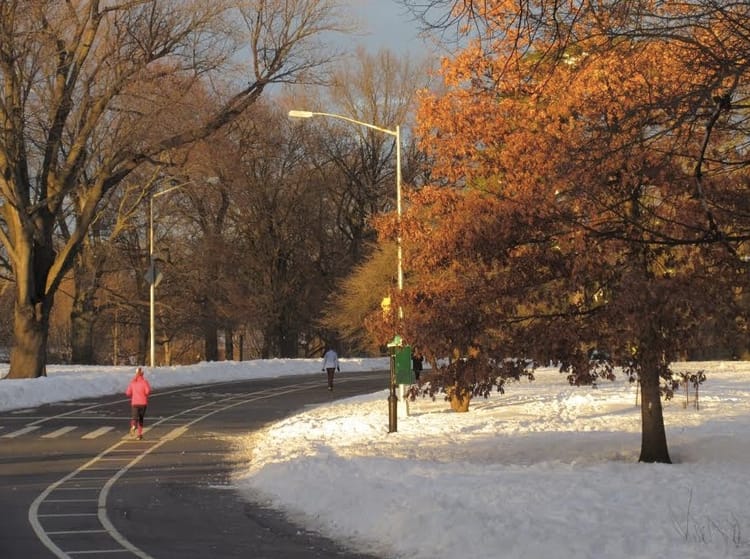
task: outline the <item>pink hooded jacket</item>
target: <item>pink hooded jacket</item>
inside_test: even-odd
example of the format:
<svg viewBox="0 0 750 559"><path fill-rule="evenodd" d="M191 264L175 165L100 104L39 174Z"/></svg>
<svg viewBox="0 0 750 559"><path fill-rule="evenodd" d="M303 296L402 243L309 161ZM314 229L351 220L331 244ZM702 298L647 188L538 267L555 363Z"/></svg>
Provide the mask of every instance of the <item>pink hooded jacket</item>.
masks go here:
<svg viewBox="0 0 750 559"><path fill-rule="evenodd" d="M143 371L139 368L137 371L135 376L128 386L125 395L131 397L131 406L146 406L148 402L148 397L151 391L150 385L143 375Z"/></svg>

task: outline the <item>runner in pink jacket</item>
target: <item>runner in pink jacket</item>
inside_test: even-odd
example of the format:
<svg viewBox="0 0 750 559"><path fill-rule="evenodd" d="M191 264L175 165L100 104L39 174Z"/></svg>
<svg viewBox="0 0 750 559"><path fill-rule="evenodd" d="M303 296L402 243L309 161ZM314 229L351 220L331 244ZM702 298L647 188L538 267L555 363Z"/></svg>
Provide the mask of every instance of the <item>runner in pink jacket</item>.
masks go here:
<svg viewBox="0 0 750 559"><path fill-rule="evenodd" d="M143 368L138 366L134 377L128 386L125 394L131 398L131 412L130 431L131 435L135 435L137 428L137 440L142 439L144 419L148 402L148 398L151 392L151 387L149 383L145 378Z"/></svg>

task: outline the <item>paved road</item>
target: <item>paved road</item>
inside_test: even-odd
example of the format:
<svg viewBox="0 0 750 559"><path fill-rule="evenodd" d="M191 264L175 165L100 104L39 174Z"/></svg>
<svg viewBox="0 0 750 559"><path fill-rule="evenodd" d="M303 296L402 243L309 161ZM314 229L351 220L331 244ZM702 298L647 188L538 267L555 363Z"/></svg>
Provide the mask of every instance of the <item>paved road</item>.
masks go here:
<svg viewBox="0 0 750 559"><path fill-rule="evenodd" d="M128 401L120 396L70 402L0 414L0 555L1 559L95 558L189 559L222 558L251 558L286 559L319 558L364 559L371 558L287 522L280 514L257 503L246 503L230 486L230 476L241 464L233 463L229 438L244 435L307 406L386 388L386 372L376 373L337 374L336 390L329 394L322 375L238 382L157 391L151 398L144 441L135 441L126 435L129 421ZM387 424L387 407L384 401L384 428Z"/></svg>

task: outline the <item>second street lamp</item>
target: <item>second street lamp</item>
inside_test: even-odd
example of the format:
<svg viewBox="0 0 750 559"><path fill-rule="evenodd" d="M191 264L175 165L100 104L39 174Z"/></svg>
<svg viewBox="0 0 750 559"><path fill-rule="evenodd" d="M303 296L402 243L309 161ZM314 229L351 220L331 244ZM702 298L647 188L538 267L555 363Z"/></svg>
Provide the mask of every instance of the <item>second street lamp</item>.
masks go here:
<svg viewBox="0 0 750 559"><path fill-rule="evenodd" d="M401 150L400 127L396 125L395 130L386 129L376 125L333 113L308 111L304 110L290 110L287 115L292 118L311 118L317 116L328 117L342 120L390 135L395 137L396 151L396 191L397 213L397 282L399 294L403 291L402 241L401 230L402 203L401 172ZM389 432L395 432L397 428L397 405L398 399L395 392L395 377L394 352L391 350L390 383L390 391L388 399L389 407ZM398 314L399 325L403 318L403 310L399 303ZM400 336L396 335L393 341L400 340Z"/></svg>
<svg viewBox="0 0 750 559"><path fill-rule="evenodd" d="M149 292L149 340L150 346L149 350L150 364L150 368L155 367L155 289L161 278L161 274L157 271L154 253L154 222L153 199L193 183L188 182L177 184L158 192L149 194L149 268L146 275L146 279L150 285Z"/></svg>

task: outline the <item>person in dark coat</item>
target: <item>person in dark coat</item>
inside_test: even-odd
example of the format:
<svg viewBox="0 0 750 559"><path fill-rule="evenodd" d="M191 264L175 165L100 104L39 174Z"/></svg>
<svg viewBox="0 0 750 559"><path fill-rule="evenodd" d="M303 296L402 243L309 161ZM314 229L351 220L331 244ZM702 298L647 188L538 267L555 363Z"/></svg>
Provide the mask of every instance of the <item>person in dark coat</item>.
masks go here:
<svg viewBox="0 0 750 559"><path fill-rule="evenodd" d="M412 367L417 383L420 379L420 375L423 369L423 365L424 357L415 349L412 355Z"/></svg>

